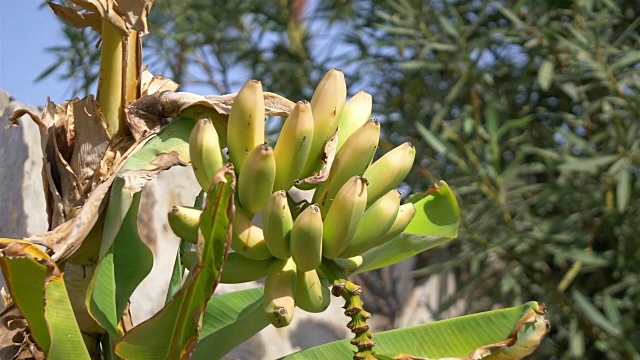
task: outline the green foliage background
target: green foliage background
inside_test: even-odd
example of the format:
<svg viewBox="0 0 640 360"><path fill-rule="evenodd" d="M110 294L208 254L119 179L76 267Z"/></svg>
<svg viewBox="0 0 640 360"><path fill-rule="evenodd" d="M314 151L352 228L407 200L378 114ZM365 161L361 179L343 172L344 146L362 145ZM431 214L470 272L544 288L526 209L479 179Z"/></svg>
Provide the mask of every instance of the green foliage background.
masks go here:
<svg viewBox="0 0 640 360"><path fill-rule="evenodd" d="M416 283L442 271L454 271L460 291L442 301L441 313L462 298L467 313L534 300L547 303L553 330L532 358L588 359L640 359L640 199L640 3L631 0L501 1L410 0L394 1L254 1L228 2L208 0L169 1L156 0L151 16L151 33L144 39L151 72L172 78L183 85L183 90L204 93L235 92L247 78L260 78L269 90L294 100L309 99L314 85L330 66L344 69L352 94L364 88L374 95L374 114L383 122L383 146L387 150L407 140L418 146L417 166L406 182L406 190L424 190L437 180L447 180L458 197L463 215L459 238L446 248L446 256L421 255L414 272ZM45 75L74 80L79 93L91 88L97 73L97 57L88 57L86 49L97 40L63 28L69 42L51 49L60 58ZM387 306L390 318L402 305L402 298ZM375 273L363 280L374 283L383 274Z"/></svg>

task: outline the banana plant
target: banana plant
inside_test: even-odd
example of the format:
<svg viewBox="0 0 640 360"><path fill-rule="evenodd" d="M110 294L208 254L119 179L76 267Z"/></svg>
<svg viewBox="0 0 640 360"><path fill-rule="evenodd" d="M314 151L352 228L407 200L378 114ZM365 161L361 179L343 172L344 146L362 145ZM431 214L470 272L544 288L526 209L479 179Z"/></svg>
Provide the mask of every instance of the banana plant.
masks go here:
<svg viewBox="0 0 640 360"><path fill-rule="evenodd" d="M70 7L49 3L54 12L75 27L90 27L101 34L101 68L97 95L56 105L49 101L41 116L22 109L11 116L12 123L25 114L39 125L44 160L43 177L50 231L21 239L0 238L0 264L8 285L0 330L0 353L15 358L84 359L147 359L220 358L268 325L287 327L297 308L321 314L335 296L345 299L345 324L354 334L354 339L327 344L290 355L284 359L350 358L357 359L480 358L515 359L530 355L548 331L544 306L536 303L376 334L375 342L360 295L365 289L351 281L349 276L394 264L456 238L460 211L454 194L444 181L434 185L424 193L410 195L403 203L397 189L413 165L416 149L408 142L376 158L380 133L379 122L370 120L371 99L361 92L346 102L347 87L342 71L331 68L317 87L310 101L295 102L263 90L261 81L249 80L236 95L208 96L175 92L177 84L141 69L141 36L145 34L152 1L72 0ZM166 221L182 240L176 255L165 306L145 321L133 327L130 303L132 294L153 266L153 253L140 239L137 220L142 190L148 182L170 167L190 165L202 191L192 204L175 204ZM266 278L264 287L212 296L220 282L237 283ZM266 116L284 118L283 129L274 147L264 141ZM314 190L313 195L301 200L291 195L298 190ZM262 214L262 225L255 215Z"/></svg>

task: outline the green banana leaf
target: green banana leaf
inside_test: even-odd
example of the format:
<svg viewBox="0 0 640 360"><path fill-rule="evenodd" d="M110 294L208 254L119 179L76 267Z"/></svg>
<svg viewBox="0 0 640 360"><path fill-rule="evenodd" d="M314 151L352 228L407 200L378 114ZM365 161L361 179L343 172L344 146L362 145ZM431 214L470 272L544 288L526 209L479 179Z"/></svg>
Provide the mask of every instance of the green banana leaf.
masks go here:
<svg viewBox="0 0 640 360"><path fill-rule="evenodd" d="M33 338L39 347L46 355L46 359L90 359L89 355L74 315L61 271L53 260L37 246L25 241L2 238L0 242L0 266L15 304L27 321Z"/></svg>
<svg viewBox="0 0 640 360"><path fill-rule="evenodd" d="M406 200L415 204L416 214L402 235L379 246L362 253L363 263L354 273L363 273L397 263L432 248L448 242L458 236L459 209L456 199L450 188L445 182L441 180L440 185L436 184L424 194L414 194Z"/></svg>
<svg viewBox="0 0 640 360"><path fill-rule="evenodd" d="M238 291L213 297L208 303L203 319L202 329L198 346L192 356L193 360L203 359L204 360L219 359L237 346L257 333L269 324L263 310L263 287Z"/></svg>
<svg viewBox="0 0 640 360"><path fill-rule="evenodd" d="M137 217L141 191L145 184L160 172L172 166L189 162L188 139L194 123L190 120L177 120L170 124L133 154L129 158L123 166L112 186L105 221L98 263L87 292L87 308L94 319L107 330L113 339L122 337L122 331L118 325L131 295L135 289L151 270L154 256L138 235L136 219Z"/></svg>
<svg viewBox="0 0 640 360"><path fill-rule="evenodd" d="M549 330L549 324L544 318L544 306L536 302L530 302L520 306L459 317L411 327L376 333L374 338L376 343L375 350L377 359L442 359L453 360L490 359L497 360L520 359L532 353ZM355 348L347 339L322 345L283 357L282 360L349 359L354 355Z"/></svg>
<svg viewBox="0 0 640 360"><path fill-rule="evenodd" d="M200 227L202 235L198 240L198 262L185 285L162 309L151 318L135 327L123 336L115 347L116 354L126 359L185 359L195 348L199 337L200 321L206 306L218 283L220 271L230 240L230 221L233 211L233 195L235 187L235 178L232 170L225 167L216 174L217 183L209 190Z"/></svg>

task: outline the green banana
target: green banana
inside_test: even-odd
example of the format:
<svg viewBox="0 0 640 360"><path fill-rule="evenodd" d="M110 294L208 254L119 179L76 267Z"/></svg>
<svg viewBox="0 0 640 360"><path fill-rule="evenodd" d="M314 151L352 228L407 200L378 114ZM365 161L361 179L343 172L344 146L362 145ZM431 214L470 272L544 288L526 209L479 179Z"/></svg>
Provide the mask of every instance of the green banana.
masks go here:
<svg viewBox="0 0 640 360"><path fill-rule="evenodd" d="M414 162L416 151L414 146L411 143L407 142L398 146L387 153L368 167L363 176L368 180L369 184L367 191L368 198L367 203L368 207L381 197L391 190L396 188L409 173Z"/></svg>
<svg viewBox="0 0 640 360"><path fill-rule="evenodd" d="M299 216L295 219L291 233L291 254L298 268L303 271L309 271L318 267L322 261L323 223L320 211L317 205L313 204L305 208Z"/></svg>
<svg viewBox="0 0 640 360"><path fill-rule="evenodd" d="M173 206L168 214L168 222L171 229L177 236L186 241L193 243L197 243L198 232L200 221L201 210L196 208L181 206Z"/></svg>
<svg viewBox="0 0 640 360"><path fill-rule="evenodd" d="M377 246L377 242L381 236L385 235L392 226L397 216L400 207L401 195L399 191L393 189L386 194L368 208L364 214L356 232L350 242L348 246L338 257L347 258L359 255L373 247Z"/></svg>
<svg viewBox="0 0 640 360"><path fill-rule="evenodd" d="M264 260L272 257L264 239L263 230L259 227L254 225L249 218L241 208L236 206L235 214L232 223L232 238L230 246L234 251L241 255L253 260Z"/></svg>
<svg viewBox="0 0 640 360"><path fill-rule="evenodd" d="M348 179L355 175L362 175L370 164L372 160L378 145L380 133L380 125L377 120L373 119L368 121L350 137L342 148L336 155L327 180L319 185L315 191L313 201L319 204L323 214L325 214L337 192Z"/></svg>
<svg viewBox="0 0 640 360"><path fill-rule="evenodd" d="M360 91L345 103L342 114L339 120L338 127L338 139L337 150L339 151L346 141L354 132L365 124L370 118L372 111L372 96L368 93L364 91Z"/></svg>
<svg viewBox="0 0 640 360"><path fill-rule="evenodd" d="M263 260L252 260L234 252L229 252L222 269L220 283L232 284L248 282L257 280L265 277L267 273L272 260L271 258Z"/></svg>
<svg viewBox="0 0 640 360"><path fill-rule="evenodd" d="M335 132L346 100L346 84L343 73L340 69L331 68L325 75L316 88L311 100L311 105L314 122L314 131L309 156L302 172L301 178L307 177L313 174L320 167L326 141L330 139Z"/></svg>
<svg viewBox="0 0 640 360"><path fill-rule="evenodd" d="M296 306L305 311L313 313L320 313L327 309L331 300L331 293L329 287L325 286L322 283L316 270L303 271L298 267L297 274L297 283L295 296Z"/></svg>
<svg viewBox="0 0 640 360"><path fill-rule="evenodd" d="M374 245L372 248L383 244L395 238L403 232L409 224L413 218L416 212L415 206L411 203L407 203L400 206L396 217L392 225L386 233L374 241L373 240Z"/></svg>
<svg viewBox="0 0 640 360"><path fill-rule="evenodd" d="M334 258L333 261L339 266L348 274L353 272L363 264L364 260L362 256L358 255L353 257L347 258Z"/></svg>
<svg viewBox="0 0 640 360"><path fill-rule="evenodd" d="M264 143L265 125L265 113L264 98L261 82L256 80L248 80L237 94L231 108L228 122L227 133L227 141L228 155L236 170L236 174L240 174L243 164L249 152L259 145Z"/></svg>
<svg viewBox="0 0 640 360"><path fill-rule="evenodd" d="M269 267L266 277L264 288L264 296L263 303L265 315L272 325L279 328L289 325L293 317L295 305L295 297L297 281L296 266L292 258L287 259L274 259Z"/></svg>
<svg viewBox="0 0 640 360"><path fill-rule="evenodd" d="M294 222L289 208L287 195L284 190L280 190L273 193L268 200L263 211L262 216L263 232L267 247L273 256L278 258L285 259L291 257L290 244L290 235Z"/></svg>
<svg viewBox="0 0 640 360"><path fill-rule="evenodd" d="M289 190L293 185L295 180L299 179L310 152L314 131L314 122L311 107L308 101L299 101L294 107L284 123L276 144L274 150L274 154L276 165L276 174L274 186L274 190Z"/></svg>
<svg viewBox="0 0 640 360"><path fill-rule="evenodd" d="M211 120L209 119L199 119L195 124L191 132L189 142L189 149L192 167L197 180L201 187L205 190L209 189L215 174L226 162L222 153L218 134Z"/></svg>
<svg viewBox="0 0 640 360"><path fill-rule="evenodd" d="M263 209L272 193L276 170L276 167L273 150L265 143L260 144L250 151L248 155L244 161L244 165L239 173L238 180L238 199L244 210L251 214L255 214Z"/></svg>
<svg viewBox="0 0 640 360"><path fill-rule="evenodd" d="M346 182L338 192L330 206L324 219L323 230L323 256L331 259L336 257L346 249L357 229L364 213L367 201L367 190L366 179L359 176L354 176Z"/></svg>

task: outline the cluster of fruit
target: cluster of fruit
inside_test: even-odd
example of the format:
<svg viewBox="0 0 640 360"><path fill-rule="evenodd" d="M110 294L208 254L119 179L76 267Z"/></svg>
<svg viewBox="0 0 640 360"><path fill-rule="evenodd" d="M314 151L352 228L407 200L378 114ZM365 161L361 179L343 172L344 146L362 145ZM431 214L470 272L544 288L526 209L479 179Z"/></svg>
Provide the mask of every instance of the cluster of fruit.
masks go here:
<svg viewBox="0 0 640 360"><path fill-rule="evenodd" d="M290 324L295 306L309 312L322 312L330 303L329 284L319 268L324 258L333 260L350 272L362 263L361 254L394 238L406 228L415 213L412 203L401 205L401 195L396 189L412 168L416 149L409 143L402 144L372 163L380 135L380 123L371 118L371 95L361 91L346 102L346 86L343 72L332 68L324 77L314 92L311 102L303 101L297 102L284 122L274 149L265 143L265 118L263 90L260 81L249 80L237 94L229 116L225 144L221 144L216 129L210 120L199 120L192 131L190 139L190 155L196 178L203 189L208 189L215 174L229 159L237 175L236 211L232 224L232 250L222 271L222 282L233 283L252 281L266 276L264 295L265 313L273 325L280 327ZM187 240L196 241L200 210L186 207L174 207L169 215L169 223L176 234ZM295 203L287 192L294 187L315 191L311 202ZM335 157L327 165L327 143L335 147ZM254 223L254 216L261 213L262 228ZM222 152L225 145L228 157ZM328 173L321 175L328 166Z"/></svg>

